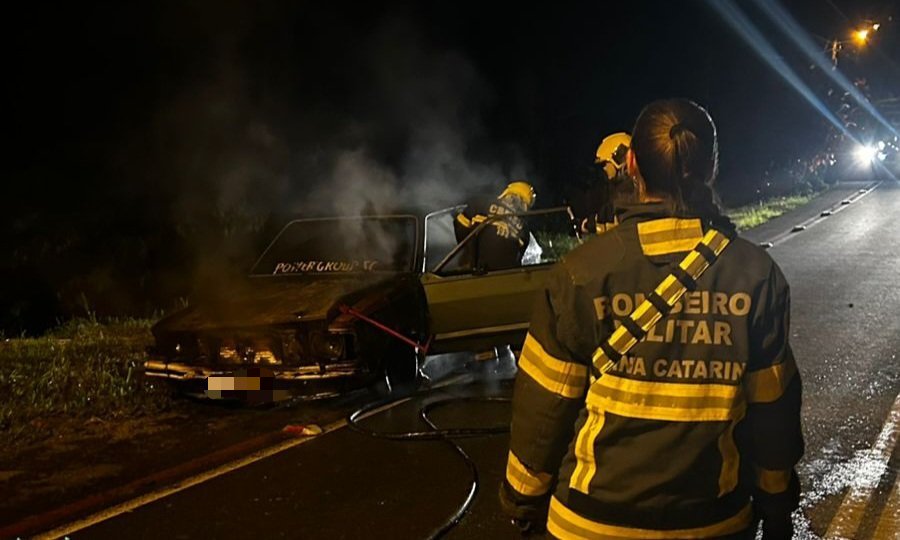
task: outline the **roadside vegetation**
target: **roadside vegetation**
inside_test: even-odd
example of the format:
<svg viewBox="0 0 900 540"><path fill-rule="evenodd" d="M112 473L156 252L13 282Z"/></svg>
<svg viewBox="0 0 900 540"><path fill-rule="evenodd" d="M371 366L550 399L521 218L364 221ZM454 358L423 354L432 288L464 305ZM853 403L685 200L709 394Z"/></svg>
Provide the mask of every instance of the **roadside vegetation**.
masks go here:
<svg viewBox="0 0 900 540"><path fill-rule="evenodd" d="M726 213L736 225L739 230L746 230L760 225L810 201L817 194L807 194L778 197L764 201L727 210Z"/></svg>
<svg viewBox="0 0 900 540"><path fill-rule="evenodd" d="M0 437L9 440L31 440L49 435L45 433L61 420L96 421L153 414L169 408L171 403L167 389L144 381L138 371L144 359L146 347L152 343L150 328L152 321L145 319L113 319L102 321L92 318L72 320L38 337L13 338L0 340Z"/></svg>

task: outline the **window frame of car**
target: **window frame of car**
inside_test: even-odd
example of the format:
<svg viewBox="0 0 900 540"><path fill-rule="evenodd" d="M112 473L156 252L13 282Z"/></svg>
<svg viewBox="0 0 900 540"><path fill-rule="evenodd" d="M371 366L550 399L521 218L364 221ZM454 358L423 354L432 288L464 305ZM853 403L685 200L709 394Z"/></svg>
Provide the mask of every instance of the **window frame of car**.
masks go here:
<svg viewBox="0 0 900 540"><path fill-rule="evenodd" d="M427 250L427 225L429 217L448 212L465 209L465 205L459 205L428 214L425 219L424 226L426 230L424 238L425 242L423 249L423 270L427 273L438 275L474 274L479 273L477 269L468 269L460 271L442 272L444 268L460 253L464 247L480 234L483 229L495 221L515 217L525 218L543 215L547 215L565 212L573 220L573 216L570 206L560 206L512 214L497 214L490 216L470 231L462 241L458 242L444 258L430 271L425 267ZM546 262L533 265L513 267L496 271L519 270L523 268L538 267L553 264L553 262Z"/></svg>

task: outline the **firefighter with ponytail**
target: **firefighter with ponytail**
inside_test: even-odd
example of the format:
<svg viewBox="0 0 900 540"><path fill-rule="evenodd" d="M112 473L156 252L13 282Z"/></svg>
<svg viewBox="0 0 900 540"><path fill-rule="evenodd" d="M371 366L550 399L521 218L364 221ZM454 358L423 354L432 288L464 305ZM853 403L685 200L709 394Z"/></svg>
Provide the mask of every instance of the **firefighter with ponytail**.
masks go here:
<svg viewBox="0 0 900 540"><path fill-rule="evenodd" d="M794 469L804 450L800 422L801 380L789 342L789 288L781 271L765 250L736 236L732 223L720 211L712 186L719 168L716 127L705 109L688 100L672 99L653 102L643 109L634 126L625 167L634 184L633 201L617 209L619 225L576 248L552 271L537 301L521 356L514 390L510 448L505 479L500 490L501 504L510 517L525 530L546 527L550 537L565 539L614 538L687 538L752 539L760 522L765 540L789 539L792 535L791 513L798 507L800 486Z"/></svg>

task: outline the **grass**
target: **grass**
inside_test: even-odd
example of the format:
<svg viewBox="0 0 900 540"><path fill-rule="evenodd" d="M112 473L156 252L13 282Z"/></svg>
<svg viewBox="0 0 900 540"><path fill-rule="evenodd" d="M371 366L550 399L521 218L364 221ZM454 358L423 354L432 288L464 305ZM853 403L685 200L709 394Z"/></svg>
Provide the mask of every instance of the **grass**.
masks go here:
<svg viewBox="0 0 900 540"><path fill-rule="evenodd" d="M0 342L0 436L11 435L13 440L29 434L36 425L49 418L63 416L77 419L133 417L165 410L171 405L168 389L145 382L137 373L145 357L145 348L152 343L150 328L152 321L140 319L115 319L101 322L92 318L73 320L39 337L6 339Z"/></svg>
<svg viewBox="0 0 900 540"><path fill-rule="evenodd" d="M541 262L555 262L561 259L567 253L579 245L580 241L576 237L561 233L544 231L534 231L535 238L540 246L542 250Z"/></svg>
<svg viewBox="0 0 900 540"><path fill-rule="evenodd" d="M815 194L809 195L796 195L776 198L765 201L728 210L727 214L737 226L738 230L746 230L757 226L805 204L813 198Z"/></svg>

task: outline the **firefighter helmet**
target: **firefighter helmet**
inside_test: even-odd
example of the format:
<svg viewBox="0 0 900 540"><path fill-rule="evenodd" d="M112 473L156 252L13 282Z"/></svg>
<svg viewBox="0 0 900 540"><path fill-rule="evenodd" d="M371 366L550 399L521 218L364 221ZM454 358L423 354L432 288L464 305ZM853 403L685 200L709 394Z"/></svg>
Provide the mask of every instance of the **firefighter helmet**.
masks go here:
<svg viewBox="0 0 900 540"><path fill-rule="evenodd" d="M514 195L522 199L529 209L533 204L536 196L532 185L523 181L515 181L510 183L500 195L501 198L510 195Z"/></svg>
<svg viewBox="0 0 900 540"><path fill-rule="evenodd" d="M631 144L631 137L628 133L622 132L618 132L605 137L601 142L596 151L595 164L600 165L603 169L608 179L612 180L616 178L620 172L624 170L627 152Z"/></svg>

